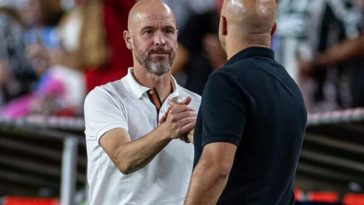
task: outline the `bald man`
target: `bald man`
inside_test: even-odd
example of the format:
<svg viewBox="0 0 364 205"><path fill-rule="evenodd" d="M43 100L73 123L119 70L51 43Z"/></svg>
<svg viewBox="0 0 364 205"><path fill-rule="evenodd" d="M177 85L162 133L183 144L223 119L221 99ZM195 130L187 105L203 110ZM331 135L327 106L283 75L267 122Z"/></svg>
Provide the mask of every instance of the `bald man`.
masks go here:
<svg viewBox="0 0 364 205"><path fill-rule="evenodd" d="M197 119L194 138L195 150L195 165L185 204L190 205L208 205L212 204L231 205L283 205L294 204L293 181L302 144L307 120L303 99L298 87L282 66L275 61L273 52L270 48L271 42L271 36L275 28L275 22L276 0L225 0L222 7L219 29L220 40L227 54L228 61L223 68L210 76L202 96L202 100Z"/></svg>
<svg viewBox="0 0 364 205"><path fill-rule="evenodd" d="M85 127L88 161L89 205L121 205L125 204L146 205L174 205L183 204L192 172L193 158L193 145L182 142L179 138L183 138L193 129L196 119L196 112L200 103L200 96L189 91L179 86L171 75L170 69L174 59L177 46L177 34L175 18L169 7L159 0L141 0L136 3L129 13L128 24L128 30L124 32L124 37L127 48L131 50L133 57L133 67L129 69L128 74L120 80L97 87L88 94L85 101Z"/></svg>

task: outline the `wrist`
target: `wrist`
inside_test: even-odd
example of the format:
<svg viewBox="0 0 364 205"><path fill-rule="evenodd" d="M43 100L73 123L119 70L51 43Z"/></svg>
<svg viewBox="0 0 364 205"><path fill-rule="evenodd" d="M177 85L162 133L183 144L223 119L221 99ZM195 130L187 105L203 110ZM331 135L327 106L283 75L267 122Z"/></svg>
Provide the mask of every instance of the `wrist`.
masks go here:
<svg viewBox="0 0 364 205"><path fill-rule="evenodd" d="M163 140L171 140L176 137L173 136L174 134L169 128L167 124L168 123L164 123L160 124L157 128L157 132L159 137Z"/></svg>

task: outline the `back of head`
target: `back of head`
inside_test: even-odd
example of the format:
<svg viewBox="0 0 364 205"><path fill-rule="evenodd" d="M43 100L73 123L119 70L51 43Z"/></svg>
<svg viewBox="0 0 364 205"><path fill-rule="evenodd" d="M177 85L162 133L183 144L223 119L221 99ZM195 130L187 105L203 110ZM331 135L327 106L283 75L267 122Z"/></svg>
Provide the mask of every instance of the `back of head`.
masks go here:
<svg viewBox="0 0 364 205"><path fill-rule="evenodd" d="M270 35L275 22L276 6L276 0L225 0L222 8L221 15L225 17L229 27L231 31L234 31L234 34L238 37L245 37L257 35Z"/></svg>

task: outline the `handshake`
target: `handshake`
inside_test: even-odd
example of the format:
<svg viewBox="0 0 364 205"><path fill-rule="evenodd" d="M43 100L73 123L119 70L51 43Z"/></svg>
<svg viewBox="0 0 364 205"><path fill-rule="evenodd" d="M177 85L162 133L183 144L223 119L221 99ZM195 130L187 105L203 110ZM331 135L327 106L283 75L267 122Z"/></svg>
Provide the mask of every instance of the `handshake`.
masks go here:
<svg viewBox="0 0 364 205"><path fill-rule="evenodd" d="M188 97L180 102L171 101L169 102L170 106L168 109L160 119L159 121L161 126L165 126L165 130L168 134L166 135L173 139L179 139L187 143L193 143L193 137L194 129L196 121L196 112L187 106L191 103L191 97Z"/></svg>

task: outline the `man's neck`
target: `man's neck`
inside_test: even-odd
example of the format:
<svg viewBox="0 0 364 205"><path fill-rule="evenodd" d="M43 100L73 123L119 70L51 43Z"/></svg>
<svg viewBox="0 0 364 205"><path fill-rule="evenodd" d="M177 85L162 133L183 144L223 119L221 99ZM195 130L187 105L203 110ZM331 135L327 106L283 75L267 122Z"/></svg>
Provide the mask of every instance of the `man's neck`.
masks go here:
<svg viewBox="0 0 364 205"><path fill-rule="evenodd" d="M227 58L229 59L239 52L240 51L250 47L256 46L261 47L265 47L269 48L271 44L271 40L269 35L257 35L253 36L249 36L244 39L241 39L238 43L236 39L232 40L227 40L226 45Z"/></svg>
<svg viewBox="0 0 364 205"><path fill-rule="evenodd" d="M137 69L134 69L134 77L140 84L149 88L154 88L157 90L160 100L163 102L172 91L171 78L172 78L170 72L164 74L160 76L153 74L150 73L145 70L141 70L145 68L141 68Z"/></svg>

